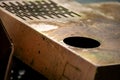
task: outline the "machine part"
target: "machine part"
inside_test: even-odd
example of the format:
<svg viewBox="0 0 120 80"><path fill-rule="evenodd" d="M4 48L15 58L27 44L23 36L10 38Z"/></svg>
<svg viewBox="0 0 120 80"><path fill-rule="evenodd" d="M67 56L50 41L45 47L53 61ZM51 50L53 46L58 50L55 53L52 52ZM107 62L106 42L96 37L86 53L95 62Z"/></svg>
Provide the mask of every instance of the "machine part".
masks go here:
<svg viewBox="0 0 120 80"><path fill-rule="evenodd" d="M120 52L120 15L119 17L120 9L119 11L120 3L118 2L95 3L93 4L81 4L76 2L72 0L36 0L38 1L32 0L28 1L0 1L0 16L6 28L15 44L15 56L30 66L37 71L43 74L50 80L120 80Z"/></svg>
<svg viewBox="0 0 120 80"><path fill-rule="evenodd" d="M1 19L0 21L0 79L3 80L7 80L7 78L9 75L10 67L13 53L13 43L11 42L7 33L4 26L3 25Z"/></svg>

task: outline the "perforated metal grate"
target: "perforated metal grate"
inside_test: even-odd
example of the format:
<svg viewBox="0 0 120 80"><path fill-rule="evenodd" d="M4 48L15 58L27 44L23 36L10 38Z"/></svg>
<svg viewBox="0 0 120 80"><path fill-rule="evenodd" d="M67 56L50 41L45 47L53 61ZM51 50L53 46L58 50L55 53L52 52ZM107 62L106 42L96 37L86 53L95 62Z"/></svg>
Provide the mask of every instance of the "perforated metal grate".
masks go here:
<svg viewBox="0 0 120 80"><path fill-rule="evenodd" d="M43 18L45 19L49 18L53 18L57 17L58 18L67 17L65 18L79 16L80 18L80 15L75 13L75 12L69 10L61 6L60 6L56 3L50 0L48 1L44 1L44 0L42 1L25 1L19 2L17 1L13 3L14 2L7 2L9 3L2 2L2 4L0 5L3 9L4 8L10 12L23 19L26 20L26 18L30 19L32 20L33 18L32 17L39 19Z"/></svg>

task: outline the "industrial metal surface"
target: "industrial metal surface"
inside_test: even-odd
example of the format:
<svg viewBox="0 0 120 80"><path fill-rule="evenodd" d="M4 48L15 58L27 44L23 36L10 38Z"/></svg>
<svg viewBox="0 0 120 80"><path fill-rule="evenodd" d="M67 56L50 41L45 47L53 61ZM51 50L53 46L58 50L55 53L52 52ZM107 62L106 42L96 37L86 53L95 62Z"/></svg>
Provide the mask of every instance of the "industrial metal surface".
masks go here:
<svg viewBox="0 0 120 80"><path fill-rule="evenodd" d="M76 2L72 0L39 0L35 1L31 0L29 1L6 1L0 2L0 16L2 19L6 28L8 31L15 44L15 56L16 56L37 71L43 74L51 80L120 80L120 75L119 77L120 71L120 17L119 12L120 14L119 6L120 8L120 2L93 3L95 4L81 4Z"/></svg>

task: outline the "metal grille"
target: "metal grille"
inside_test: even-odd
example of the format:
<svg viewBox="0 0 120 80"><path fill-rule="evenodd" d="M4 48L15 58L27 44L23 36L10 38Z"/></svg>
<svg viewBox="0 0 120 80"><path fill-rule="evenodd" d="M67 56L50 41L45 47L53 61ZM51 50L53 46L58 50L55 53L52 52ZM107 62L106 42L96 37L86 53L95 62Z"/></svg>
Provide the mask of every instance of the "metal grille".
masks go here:
<svg viewBox="0 0 120 80"><path fill-rule="evenodd" d="M2 4L0 5L3 9L4 8L10 12L23 19L26 20L26 18L29 19L31 19L32 21L33 17L38 19L42 18L46 19L49 18L53 18L57 17L58 18L67 17L65 18L79 16L80 18L80 15L73 12L61 6L60 6L54 2L49 0L50 1L25 1L19 2L17 1L13 3L14 2L7 2L9 3L2 2Z"/></svg>

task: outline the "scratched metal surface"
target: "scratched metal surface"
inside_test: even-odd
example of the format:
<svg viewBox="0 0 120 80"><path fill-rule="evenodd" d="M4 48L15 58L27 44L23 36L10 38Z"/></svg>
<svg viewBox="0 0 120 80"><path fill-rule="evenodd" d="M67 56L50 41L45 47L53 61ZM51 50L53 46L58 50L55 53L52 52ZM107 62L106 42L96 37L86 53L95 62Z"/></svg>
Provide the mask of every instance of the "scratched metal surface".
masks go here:
<svg viewBox="0 0 120 80"><path fill-rule="evenodd" d="M64 12L63 10L63 13L60 13L60 16L55 15L56 16L48 16L48 13L47 15L48 19L43 17L42 19L38 19L34 18L36 16L34 16L31 18L26 19L26 22L33 28L39 32L45 35L49 38L52 39L61 45L62 45L67 48L74 52L76 54L86 59L92 63L95 64L99 65L114 64L119 64L120 62L120 39L120 26L119 28L120 22L120 15L119 17L120 9L119 11L120 3L118 2L111 2L95 4L84 4L86 5L79 4L73 1L69 1L65 0L59 1L56 0L55 2L59 3L59 4L68 9L71 11L76 12L75 15L73 12L73 14L68 11L68 15L65 15L67 14L61 16ZM63 42L64 39L68 37L75 37L73 36L86 37L91 38L97 40L99 43L100 41L100 46L95 48L90 49L86 49L74 47L67 45ZM44 26L44 28L42 27L37 27L40 26ZM49 26L50 27L46 29L47 26ZM44 8L47 7L46 5ZM45 14L44 12L43 14ZM42 13L41 14L42 16ZM73 16L75 17L72 17ZM36 26L37 25L39 26Z"/></svg>
<svg viewBox="0 0 120 80"><path fill-rule="evenodd" d="M106 79L106 78L102 79L102 78L95 79L95 75L97 71L101 70L102 69L98 67L104 67L112 65L116 65L119 69L120 61L120 25L120 14L119 16L120 11L119 6L120 8L120 3L118 2L90 3L92 4L81 4L76 2L72 0L55 0L53 1L49 0L43 1L43 0L36 2L35 2L31 0L30 2L24 1L12 1L8 2L0 3L1 7L0 11L1 11L0 15L6 26L6 27L15 43L15 50L16 54L15 55L39 72L41 72L51 80L80 80L78 79L85 80L102 80ZM113 70L115 70L114 74L114 78L118 77L118 75L120 72L116 67L112 66ZM112 79L113 80L119 80L120 78L116 78L118 79ZM108 76L109 76L113 74L108 74ZM107 78L107 79L111 79L111 78L112 77ZM73 75L73 71L74 73L76 75ZM104 73L104 71L101 73L100 74ZM40 5L42 6L38 6L38 4ZM111 70L111 68L107 70ZM16 26L13 25L18 25ZM99 78L99 73L98 76Z"/></svg>
<svg viewBox="0 0 120 80"><path fill-rule="evenodd" d="M63 2L59 3L71 10L73 10L82 16L76 18L72 18L64 19L65 18L54 20L56 19L50 19L50 21L42 20L40 22L36 20L32 21L28 21L28 22L32 27L33 28L39 32L46 35L48 38L52 39L58 43L69 49L75 53L76 54L86 59L92 63L98 65L107 65L116 64L120 64L120 42L120 26L119 28L120 22L120 15L119 17L120 9L119 11L120 4L116 2L117 3L112 2L97 4L80 5L76 3L69 2L70 5L67 4L69 3L64 3L64 0ZM87 49L74 47L67 45L63 42L64 39L68 37L75 37L73 36L86 37L91 38L96 40L100 42L100 46L95 48L89 48ZM37 27L41 25L46 26L51 26L51 28L49 29L42 29L41 27ZM37 24L38 26L35 25ZM74 6L76 7L73 7Z"/></svg>

